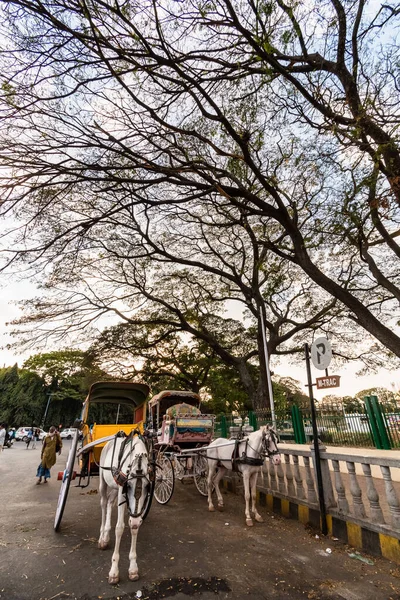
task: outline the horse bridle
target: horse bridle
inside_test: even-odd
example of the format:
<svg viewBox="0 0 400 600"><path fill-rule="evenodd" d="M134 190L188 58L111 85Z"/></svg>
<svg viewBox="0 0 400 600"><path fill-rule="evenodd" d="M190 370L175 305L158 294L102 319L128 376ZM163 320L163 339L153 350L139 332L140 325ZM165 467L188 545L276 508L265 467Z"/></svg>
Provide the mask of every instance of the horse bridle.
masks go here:
<svg viewBox="0 0 400 600"><path fill-rule="evenodd" d="M245 442L245 448L240 457L234 457L234 463L240 463L252 466L262 466L266 457L270 458L271 457L280 454L277 445L278 438L274 430L268 429L269 436L266 431L263 431L262 438L261 449L259 450L254 449L249 443L249 439L247 438L238 441L238 444ZM249 447L259 457L249 457L246 452ZM273 442L275 446L276 450L270 450L267 443L267 438Z"/></svg>
<svg viewBox="0 0 400 600"><path fill-rule="evenodd" d="M276 433L273 429L269 429L268 431L269 435L269 439L271 440L275 447L275 450L271 450L268 448L267 439L267 434L264 430L262 436L262 447L263 451L262 453L264 456L269 458L276 455L280 454L279 450L277 446L278 440L279 442L278 437Z"/></svg>
<svg viewBox="0 0 400 600"><path fill-rule="evenodd" d="M127 437L124 432L120 432L115 436L112 456L112 464L114 460L117 437L125 437L120 448L117 467L101 467L110 471L116 484L122 487L122 493L125 499L119 505L126 503L129 516L135 518L140 517L145 511L148 503L147 501L151 492L151 479L154 468L150 466L149 473L144 473L142 467L142 461L145 454L135 455L134 459L131 463L127 465L126 472L121 469L135 447L134 438L141 439L148 446L140 431L137 429L131 431ZM134 496L135 500L135 507L132 512L128 496L128 482L133 479L137 479ZM143 488L143 479L147 479L147 494L141 510L139 510L139 501L141 497ZM130 450L123 459L125 450L129 443L131 447ZM132 467L137 459L137 467L134 473ZM145 456L149 456L148 451Z"/></svg>

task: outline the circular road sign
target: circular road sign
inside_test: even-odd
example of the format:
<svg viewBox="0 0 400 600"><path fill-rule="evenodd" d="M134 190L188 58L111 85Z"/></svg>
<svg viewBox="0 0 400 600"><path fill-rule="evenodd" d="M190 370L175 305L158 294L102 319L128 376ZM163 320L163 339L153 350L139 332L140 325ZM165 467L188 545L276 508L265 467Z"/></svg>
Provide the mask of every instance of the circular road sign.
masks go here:
<svg viewBox="0 0 400 600"><path fill-rule="evenodd" d="M332 357L332 352L331 345L328 339L323 337L321 337L316 339L313 343L311 347L311 360L316 369L323 370L327 369L331 361Z"/></svg>

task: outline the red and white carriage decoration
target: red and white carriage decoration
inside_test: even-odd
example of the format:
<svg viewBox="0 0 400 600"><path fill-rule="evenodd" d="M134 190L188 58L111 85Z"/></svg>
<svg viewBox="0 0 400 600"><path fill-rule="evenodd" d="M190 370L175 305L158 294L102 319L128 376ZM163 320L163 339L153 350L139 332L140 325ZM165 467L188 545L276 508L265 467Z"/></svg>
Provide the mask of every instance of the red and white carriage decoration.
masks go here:
<svg viewBox="0 0 400 600"><path fill-rule="evenodd" d="M156 431L156 442L155 447L158 454L158 463L162 455L172 463L174 476L179 480L192 479L201 495L207 496L207 461L204 455L197 450L208 446L212 440L214 431L214 415L203 414L200 408L201 400L198 394L188 391L162 391L151 399L148 406L148 426ZM160 503L164 490L166 503L172 495L171 482L165 479L163 483L158 481L156 485L157 492L156 498ZM168 470L164 469L159 471L160 477L164 477Z"/></svg>

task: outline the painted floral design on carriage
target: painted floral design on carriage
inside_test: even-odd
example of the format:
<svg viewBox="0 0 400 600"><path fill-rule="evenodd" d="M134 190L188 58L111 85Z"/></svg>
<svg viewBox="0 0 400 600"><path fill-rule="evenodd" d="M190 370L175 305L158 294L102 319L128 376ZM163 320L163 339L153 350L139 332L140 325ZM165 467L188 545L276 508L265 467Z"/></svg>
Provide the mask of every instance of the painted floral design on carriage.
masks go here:
<svg viewBox="0 0 400 600"><path fill-rule="evenodd" d="M201 409L201 400L199 395L190 391L164 390L152 398L149 403L149 412L148 427L157 431L156 449L158 453L158 461L162 456L165 463L167 457L173 464L174 477L183 482L193 480L197 489L202 495L207 495L207 462L204 456L195 452L200 448L207 446L213 439L215 415L204 414ZM156 486L155 499L160 502L157 492L162 490L163 485L168 486L166 478Z"/></svg>
<svg viewBox="0 0 400 600"><path fill-rule="evenodd" d="M179 403L168 408L163 418L162 424L158 431L158 443L168 445L179 446L183 443L193 441L196 445L200 443L208 443L211 441L214 427L214 416L202 414L199 408L190 405L186 403Z"/></svg>

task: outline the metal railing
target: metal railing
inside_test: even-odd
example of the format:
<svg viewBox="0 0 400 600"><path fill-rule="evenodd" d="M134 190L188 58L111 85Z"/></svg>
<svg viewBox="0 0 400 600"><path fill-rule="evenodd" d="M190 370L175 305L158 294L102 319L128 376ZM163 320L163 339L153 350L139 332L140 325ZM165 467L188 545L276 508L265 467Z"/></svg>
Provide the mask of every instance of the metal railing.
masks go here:
<svg viewBox="0 0 400 600"><path fill-rule="evenodd" d="M333 446L364 447L369 448L375 447L383 449L400 448L400 412L387 411L374 396L366 398L366 405L359 405L358 412L349 413L337 405L325 405L316 408L316 416L317 428L320 440L326 444ZM303 443L310 443L313 438L312 432L311 409L303 407L292 406L291 410L275 411L276 421L276 428L281 441ZM247 420L255 429L266 424L272 424L272 415L269 409L237 413L233 415L220 415L216 417L215 428L215 437L229 437L230 427L237 425L239 416L244 424Z"/></svg>

